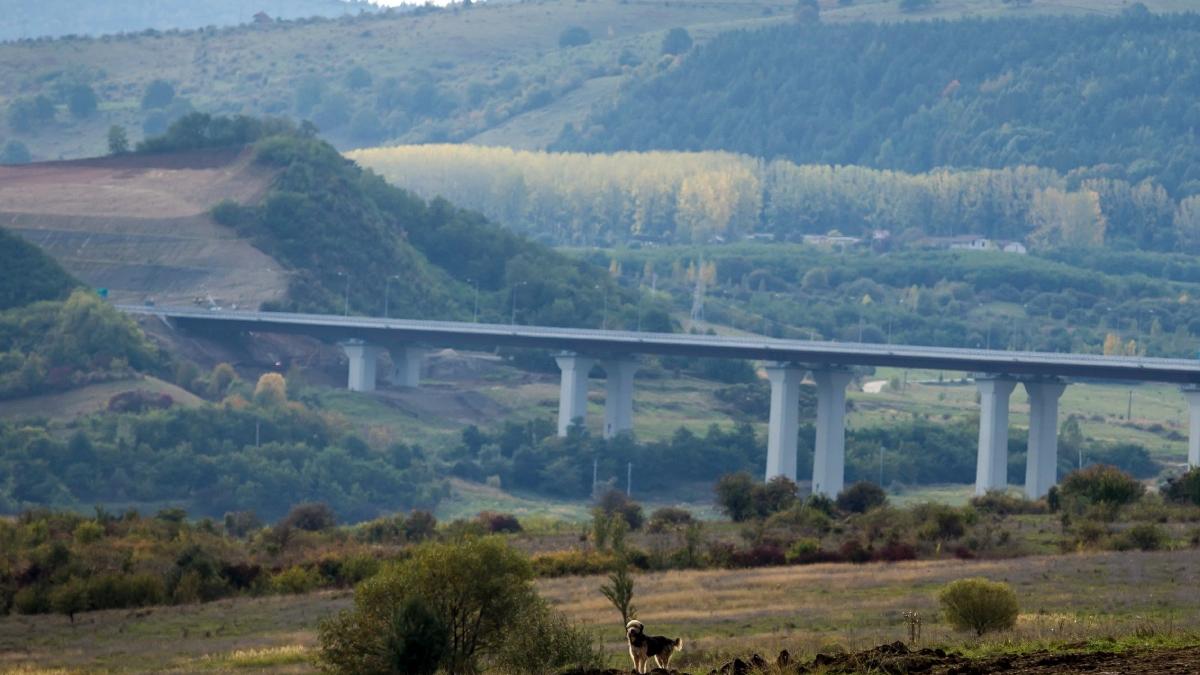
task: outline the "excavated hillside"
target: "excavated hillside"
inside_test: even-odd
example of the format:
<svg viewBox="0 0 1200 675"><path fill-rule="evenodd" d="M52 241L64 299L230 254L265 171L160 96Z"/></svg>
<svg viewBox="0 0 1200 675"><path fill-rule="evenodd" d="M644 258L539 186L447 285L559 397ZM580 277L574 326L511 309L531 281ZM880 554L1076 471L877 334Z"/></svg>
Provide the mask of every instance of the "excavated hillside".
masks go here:
<svg viewBox="0 0 1200 675"><path fill-rule="evenodd" d="M175 305L193 303L256 308L265 301L282 298L288 279L280 264L226 227L215 223L208 213L212 206L225 199L244 204L258 203L266 192L275 171L253 161L251 150L218 149L159 155L134 155L0 167L0 226L41 247L75 277L98 288L107 288L112 299L119 302L152 302Z"/></svg>

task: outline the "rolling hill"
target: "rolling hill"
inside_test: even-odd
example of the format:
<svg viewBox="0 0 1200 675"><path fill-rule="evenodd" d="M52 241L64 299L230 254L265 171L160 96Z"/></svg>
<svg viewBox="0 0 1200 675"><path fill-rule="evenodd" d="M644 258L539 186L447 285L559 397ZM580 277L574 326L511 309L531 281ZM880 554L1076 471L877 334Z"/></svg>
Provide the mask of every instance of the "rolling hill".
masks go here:
<svg viewBox="0 0 1200 675"><path fill-rule="evenodd" d="M206 0L202 2L187 0L106 0L102 2L72 2L68 0L51 0L43 2L29 2L25 0L0 0L0 13L7 18L0 28L0 41L15 40L71 35L85 36L158 30L189 29L250 23L257 12L263 12L275 19L296 19L320 16L334 17L379 9L374 4L357 0L259 0L249 3L232 0Z"/></svg>

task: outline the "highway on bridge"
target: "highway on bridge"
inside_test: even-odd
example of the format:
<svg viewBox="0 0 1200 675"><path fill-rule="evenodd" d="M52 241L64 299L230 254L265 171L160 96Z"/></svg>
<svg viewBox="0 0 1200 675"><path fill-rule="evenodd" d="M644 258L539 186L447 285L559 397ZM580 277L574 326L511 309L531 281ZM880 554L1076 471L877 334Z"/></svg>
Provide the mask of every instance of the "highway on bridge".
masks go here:
<svg viewBox="0 0 1200 675"><path fill-rule="evenodd" d="M647 354L718 358L752 359L826 367L859 365L948 370L994 374L1171 383L1200 386L1200 360L1094 355L774 339L765 337L730 337L476 323L269 312L213 310L130 305L117 306L128 314L157 316L188 329L301 334L329 341L359 340L380 345L411 345L489 350L499 346L542 349L600 356Z"/></svg>

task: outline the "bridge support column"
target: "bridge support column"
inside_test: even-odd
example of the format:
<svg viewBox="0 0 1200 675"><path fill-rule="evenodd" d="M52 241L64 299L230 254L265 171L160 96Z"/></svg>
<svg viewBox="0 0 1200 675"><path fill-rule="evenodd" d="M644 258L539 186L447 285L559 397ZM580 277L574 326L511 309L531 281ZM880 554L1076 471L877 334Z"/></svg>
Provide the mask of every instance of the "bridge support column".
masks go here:
<svg viewBox="0 0 1200 675"><path fill-rule="evenodd" d="M792 364L782 363L767 366L766 370L771 386L771 397L768 433L768 449L766 471L766 481L779 475L795 481L797 477L797 441L799 417L799 387L805 370Z"/></svg>
<svg viewBox="0 0 1200 675"><path fill-rule="evenodd" d="M426 352L424 348L404 346L391 349L390 353L393 365L392 380L393 385L401 387L419 387L422 363Z"/></svg>
<svg viewBox="0 0 1200 675"><path fill-rule="evenodd" d="M606 386L605 417L603 434L604 438L611 438L622 432L633 431L633 383L638 364L635 360L627 358L606 360L603 364L607 375Z"/></svg>
<svg viewBox="0 0 1200 675"><path fill-rule="evenodd" d="M561 371L561 379L558 424L558 435L565 438L572 423L577 419L584 421L586 416L588 373L596 360L569 353L565 353L556 357L556 361Z"/></svg>
<svg viewBox="0 0 1200 675"><path fill-rule="evenodd" d="M1037 499L1045 496L1057 481L1057 464L1058 402L1067 385L1057 380L1035 380L1023 382L1028 395L1030 410L1030 423L1028 439L1025 492L1028 498Z"/></svg>
<svg viewBox="0 0 1200 675"><path fill-rule="evenodd" d="M1188 468L1200 466L1200 385L1190 385L1183 388L1183 392L1188 406L1189 416L1189 430Z"/></svg>
<svg viewBox="0 0 1200 675"><path fill-rule="evenodd" d="M845 446L845 388L852 378L850 371L834 369L824 369L811 372L817 387L817 416L812 493L833 497L842 491L844 484Z"/></svg>
<svg viewBox="0 0 1200 675"><path fill-rule="evenodd" d="M352 340L340 344L349 361L348 376L348 390L362 392L369 392L376 389L376 368L378 355L381 351L379 347L368 344L360 340Z"/></svg>
<svg viewBox="0 0 1200 675"><path fill-rule="evenodd" d="M990 376L976 376L976 384L980 393L981 404L975 494L982 495L991 490L1004 490L1007 486L1009 399L1017 383L1013 380Z"/></svg>

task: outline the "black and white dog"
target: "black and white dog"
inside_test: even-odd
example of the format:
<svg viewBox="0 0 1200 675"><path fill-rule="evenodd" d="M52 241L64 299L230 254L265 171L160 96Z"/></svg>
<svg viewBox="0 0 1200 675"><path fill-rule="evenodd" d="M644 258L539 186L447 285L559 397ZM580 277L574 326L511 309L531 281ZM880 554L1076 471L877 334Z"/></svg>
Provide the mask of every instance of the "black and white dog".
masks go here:
<svg viewBox="0 0 1200 675"><path fill-rule="evenodd" d="M673 654L682 650L683 642L681 638L673 639L661 636L646 636L644 630L644 626L640 621L632 620L627 623L626 629L630 652L635 672L640 674L648 672L649 659L653 657L659 668L668 668Z"/></svg>

